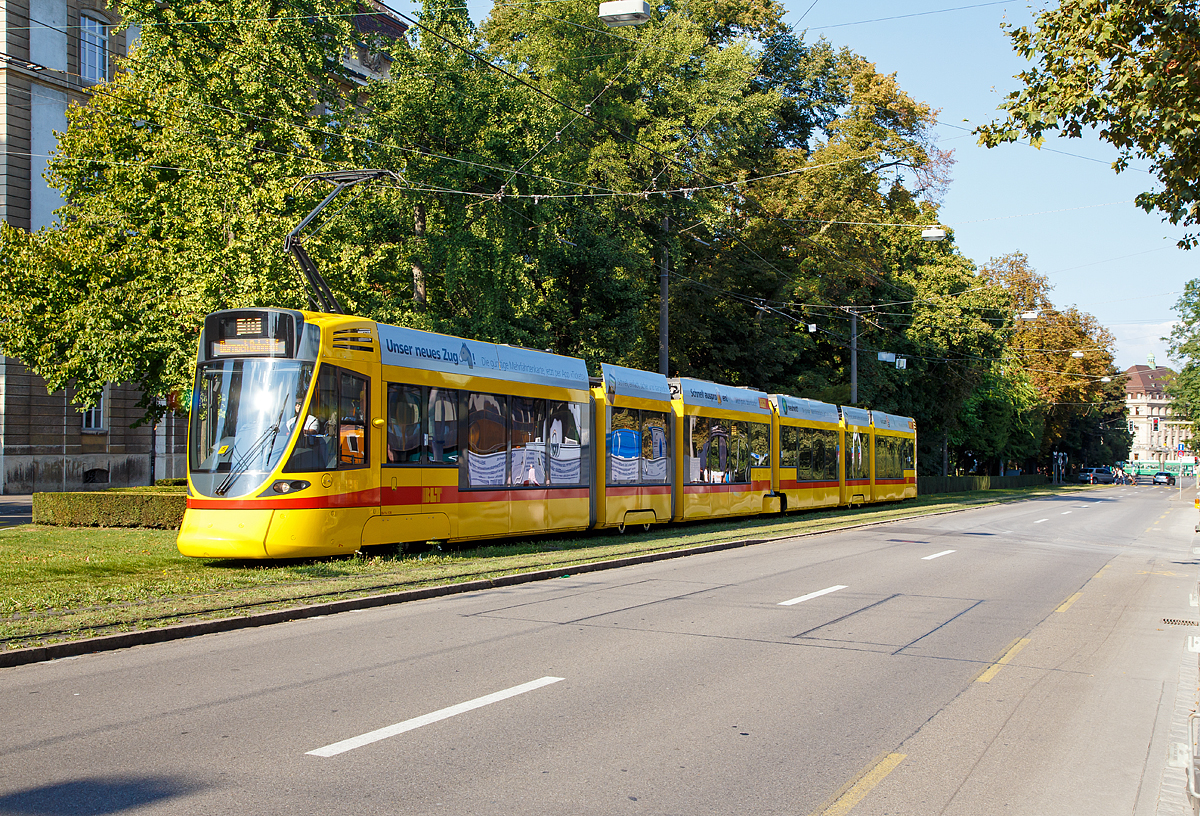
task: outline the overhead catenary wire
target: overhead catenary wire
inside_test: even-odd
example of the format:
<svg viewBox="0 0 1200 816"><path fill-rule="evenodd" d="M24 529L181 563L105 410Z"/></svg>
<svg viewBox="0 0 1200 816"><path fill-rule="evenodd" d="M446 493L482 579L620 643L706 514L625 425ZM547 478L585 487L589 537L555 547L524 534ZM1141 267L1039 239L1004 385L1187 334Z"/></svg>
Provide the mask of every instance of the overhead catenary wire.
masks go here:
<svg viewBox="0 0 1200 816"><path fill-rule="evenodd" d="M476 195L481 197L485 194L479 193L473 193L469 191L457 191L444 188L428 188L431 189L437 189L438 192L449 193L456 193L468 195ZM597 197L605 193L599 193L595 194L575 194L569 197L577 198L584 197L586 195ZM719 187L727 187L729 183L722 183L709 186L704 189L715 189ZM830 221L829 223L843 223L864 225L868 225L867 222L840 222ZM913 226L909 224L878 224L881 226ZM244 112L234 111L230 109L221 109L231 113L240 113L243 115L253 116ZM689 188L681 188L680 190L670 191L663 191L663 195L673 192L684 192ZM811 168L802 168L796 171L788 171L791 172L803 172ZM770 265L770 262L758 255L759 259ZM732 183L747 183L754 180L745 180ZM608 194L618 194L620 191L608 191ZM325 132L320 129L309 128L318 132ZM552 196L542 195L541 198L548 198ZM735 240L740 240L740 237L734 236ZM691 188L694 193L698 188ZM285 123L294 126L296 123ZM147 167L155 168L154 164ZM191 169L189 168L178 168L181 169ZM565 180L555 180L560 182Z"/></svg>

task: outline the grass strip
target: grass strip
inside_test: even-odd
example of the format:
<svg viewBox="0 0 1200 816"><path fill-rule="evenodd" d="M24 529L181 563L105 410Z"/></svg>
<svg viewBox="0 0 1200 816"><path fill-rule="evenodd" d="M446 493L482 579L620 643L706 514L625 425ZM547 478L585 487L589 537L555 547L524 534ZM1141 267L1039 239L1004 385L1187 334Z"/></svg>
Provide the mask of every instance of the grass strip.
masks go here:
<svg viewBox="0 0 1200 816"><path fill-rule="evenodd" d="M70 528L27 525L0 529L0 649L71 641L99 635L373 595L675 550L746 538L775 539L929 515L1088 488L1076 486L1043 486L1034 488L924 496L912 501L854 509L841 508L796 514L655 527L650 532L620 536L608 532L505 540L468 549L407 554L365 552L354 556L272 562L193 559L182 557L175 547L175 531L119 528Z"/></svg>

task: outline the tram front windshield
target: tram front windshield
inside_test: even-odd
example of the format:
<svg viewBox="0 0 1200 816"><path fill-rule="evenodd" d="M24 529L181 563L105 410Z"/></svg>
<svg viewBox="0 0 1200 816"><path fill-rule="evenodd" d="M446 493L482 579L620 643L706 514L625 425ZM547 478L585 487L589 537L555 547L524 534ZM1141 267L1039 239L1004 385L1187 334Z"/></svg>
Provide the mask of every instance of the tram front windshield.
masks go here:
<svg viewBox="0 0 1200 816"><path fill-rule="evenodd" d="M202 364L198 369L193 401L189 439L189 461L193 484L203 493L209 495L242 495L257 487L279 462L297 425L297 418L312 378L313 362L250 358L221 360Z"/></svg>

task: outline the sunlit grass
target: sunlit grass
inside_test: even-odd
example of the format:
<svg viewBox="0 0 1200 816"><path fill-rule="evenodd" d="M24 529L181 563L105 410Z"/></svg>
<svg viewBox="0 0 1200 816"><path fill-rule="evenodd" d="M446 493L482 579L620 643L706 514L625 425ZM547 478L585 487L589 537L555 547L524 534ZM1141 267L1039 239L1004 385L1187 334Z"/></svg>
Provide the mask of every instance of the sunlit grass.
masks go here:
<svg viewBox="0 0 1200 816"><path fill-rule="evenodd" d="M8 647L88 637L98 631L127 630L200 618L235 615L261 610L480 579L739 540L778 538L929 514L1066 490L1078 490L1077 485L979 493L941 494L900 503L708 523L657 526L647 533L620 535L605 531L571 536L509 539L466 549L433 547L418 553L372 551L351 556L259 562L184 558L176 549L174 530L70 528L28 525L0 529L0 638Z"/></svg>

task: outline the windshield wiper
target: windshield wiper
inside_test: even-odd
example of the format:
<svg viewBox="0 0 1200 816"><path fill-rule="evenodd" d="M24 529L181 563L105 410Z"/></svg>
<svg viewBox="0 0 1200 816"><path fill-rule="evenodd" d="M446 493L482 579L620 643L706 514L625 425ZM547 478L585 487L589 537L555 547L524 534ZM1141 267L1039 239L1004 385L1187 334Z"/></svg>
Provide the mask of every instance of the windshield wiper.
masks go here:
<svg viewBox="0 0 1200 816"><path fill-rule="evenodd" d="M282 422L282 418L285 408L282 407L276 423L266 429L247 451L232 465L228 474L219 486L214 491L216 495L225 495L235 482L247 469L260 452L273 449ZM286 397L284 403L286 407Z"/></svg>

